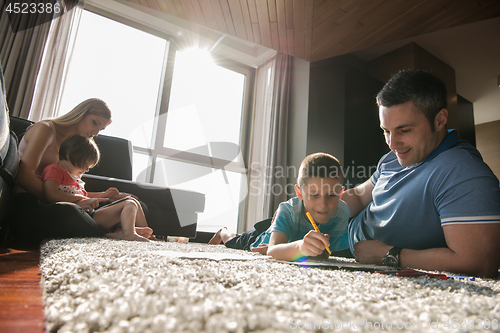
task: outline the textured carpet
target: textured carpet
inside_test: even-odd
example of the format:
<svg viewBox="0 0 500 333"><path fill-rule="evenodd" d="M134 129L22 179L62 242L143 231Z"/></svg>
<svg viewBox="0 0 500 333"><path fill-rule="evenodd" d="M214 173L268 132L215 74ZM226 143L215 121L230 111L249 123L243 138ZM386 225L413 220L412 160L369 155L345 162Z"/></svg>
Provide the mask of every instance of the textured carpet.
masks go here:
<svg viewBox="0 0 500 333"><path fill-rule="evenodd" d="M241 255L254 255L248 252L233 250L217 245L157 242L145 243L92 238L55 240L45 243L41 249L41 269L44 294L47 332L303 332L356 332L389 331L433 332L499 331L500 309L500 280L478 279L474 281L442 280L426 277L400 277L339 269L307 268L266 259L250 260L231 260L189 259L172 257L167 254L172 252L211 252Z"/></svg>

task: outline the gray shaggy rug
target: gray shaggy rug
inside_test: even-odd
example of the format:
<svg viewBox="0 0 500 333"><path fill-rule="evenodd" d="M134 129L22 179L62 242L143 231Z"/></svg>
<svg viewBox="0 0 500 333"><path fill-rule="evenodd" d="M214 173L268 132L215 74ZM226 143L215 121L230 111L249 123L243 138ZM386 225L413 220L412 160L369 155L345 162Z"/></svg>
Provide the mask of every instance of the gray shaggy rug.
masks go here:
<svg viewBox="0 0 500 333"><path fill-rule="evenodd" d="M94 238L50 240L41 247L41 269L44 294L47 332L284 332L362 332L385 331L438 332L473 332L500 331L500 281L496 279L478 279L474 281L444 280L426 277L399 277L352 270L305 267L277 262L271 259L235 260L194 259L175 257L172 253L221 253L239 256L255 256L249 252L228 249L221 245L157 242L146 243Z"/></svg>

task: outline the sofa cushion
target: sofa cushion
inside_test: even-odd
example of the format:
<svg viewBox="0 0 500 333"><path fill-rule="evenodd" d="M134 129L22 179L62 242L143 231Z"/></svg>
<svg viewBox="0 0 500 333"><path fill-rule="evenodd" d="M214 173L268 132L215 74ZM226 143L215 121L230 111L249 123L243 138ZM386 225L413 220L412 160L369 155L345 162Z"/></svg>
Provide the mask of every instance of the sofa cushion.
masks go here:
<svg viewBox="0 0 500 333"><path fill-rule="evenodd" d="M3 79L3 75L1 75L1 86L0 109L0 175L7 184L12 187L14 184L14 177L17 171L18 165L17 136L10 131L9 111L7 105L5 97L5 92ZM1 67L0 70L0 75L1 74Z"/></svg>
<svg viewBox="0 0 500 333"><path fill-rule="evenodd" d="M128 140L121 138L103 135L96 135L94 140L99 148L101 154L101 158L99 162L96 166L89 170L88 174L98 175L105 177L111 177L119 179L129 180L131 181L133 176L132 171L132 143Z"/></svg>
<svg viewBox="0 0 500 333"><path fill-rule="evenodd" d="M103 135L96 135L94 139L101 153L101 158L98 164L88 172L90 174L128 180L132 180L132 145L129 140ZM10 129L16 134L20 141L26 130L34 122L14 116L10 116Z"/></svg>

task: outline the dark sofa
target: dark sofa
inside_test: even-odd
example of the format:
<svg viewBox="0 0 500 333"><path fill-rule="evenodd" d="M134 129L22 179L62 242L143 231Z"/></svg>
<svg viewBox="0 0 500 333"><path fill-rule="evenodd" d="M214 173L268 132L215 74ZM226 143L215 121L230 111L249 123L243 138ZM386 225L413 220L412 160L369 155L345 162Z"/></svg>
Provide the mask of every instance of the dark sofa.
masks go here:
<svg viewBox="0 0 500 333"><path fill-rule="evenodd" d="M104 191L111 187L116 187L119 191L130 193L138 197L144 205L148 224L157 236L180 236L192 238L196 237L198 213L203 212L205 203L205 194L184 190L171 189L150 184L141 184L132 181L132 146L130 141L120 138L102 135L97 135L95 140L101 151L101 159L98 165L82 178L86 182L86 191L97 192ZM26 129L32 122L21 118L9 116L8 109L3 88L3 74L2 77L2 94L0 104L0 151L1 155L0 174L0 229L4 238L6 231L6 222L10 195L14 185L14 179L18 165L18 153L17 146Z"/></svg>
<svg viewBox="0 0 500 333"><path fill-rule="evenodd" d="M8 113L9 115L7 104L5 98L5 92L4 88L3 75L1 75L0 117L0 227L1 241L3 241L6 235L5 228L8 215L9 201L14 185L14 178L16 174L18 166L18 162L17 139L15 134L10 131Z"/></svg>
<svg viewBox="0 0 500 333"><path fill-rule="evenodd" d="M97 135L95 140L101 152L101 158L98 164L82 177L87 191L94 192L104 191L111 187L116 187L119 191L134 194L145 204L145 210L148 224L157 236L180 236L192 238L196 237L196 230L198 213L203 212L205 200L204 194L190 191L173 189L149 184L142 184L132 181L132 145L129 140L103 135ZM31 122L27 120L10 116L11 128L20 139Z"/></svg>

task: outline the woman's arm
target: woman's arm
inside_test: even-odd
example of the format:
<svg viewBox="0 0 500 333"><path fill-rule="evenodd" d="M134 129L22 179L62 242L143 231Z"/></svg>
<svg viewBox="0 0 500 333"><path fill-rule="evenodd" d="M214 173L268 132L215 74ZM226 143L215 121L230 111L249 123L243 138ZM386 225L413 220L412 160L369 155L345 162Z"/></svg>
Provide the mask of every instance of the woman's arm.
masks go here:
<svg viewBox="0 0 500 333"><path fill-rule="evenodd" d="M83 209L92 211L97 208L101 202L106 202L109 200L106 198L89 198L81 195L73 194L66 193L58 190L59 185L58 182L51 180L47 180L43 182L43 186L45 198L46 201L51 202L70 202L74 203L78 205Z"/></svg>
<svg viewBox="0 0 500 333"><path fill-rule="evenodd" d="M43 122L33 125L26 133L24 139L26 141L27 145L19 164L19 168L16 177L16 181L23 189L41 199L44 199L43 190L43 183L39 177L35 173L47 148L54 138L53 137L53 132L49 125Z"/></svg>
<svg viewBox="0 0 500 333"><path fill-rule="evenodd" d="M67 193L59 190L59 183L53 180L45 180L43 183L43 188L44 192L45 200L49 202L70 202L75 203L85 198L84 196L80 195Z"/></svg>
<svg viewBox="0 0 500 333"><path fill-rule="evenodd" d="M312 230L307 234L305 235L303 239L288 243L288 239L285 234L277 231L273 231L270 239L267 254L275 259L291 261L299 257L306 256L316 256L323 255L326 251L324 246L330 246L328 235Z"/></svg>

